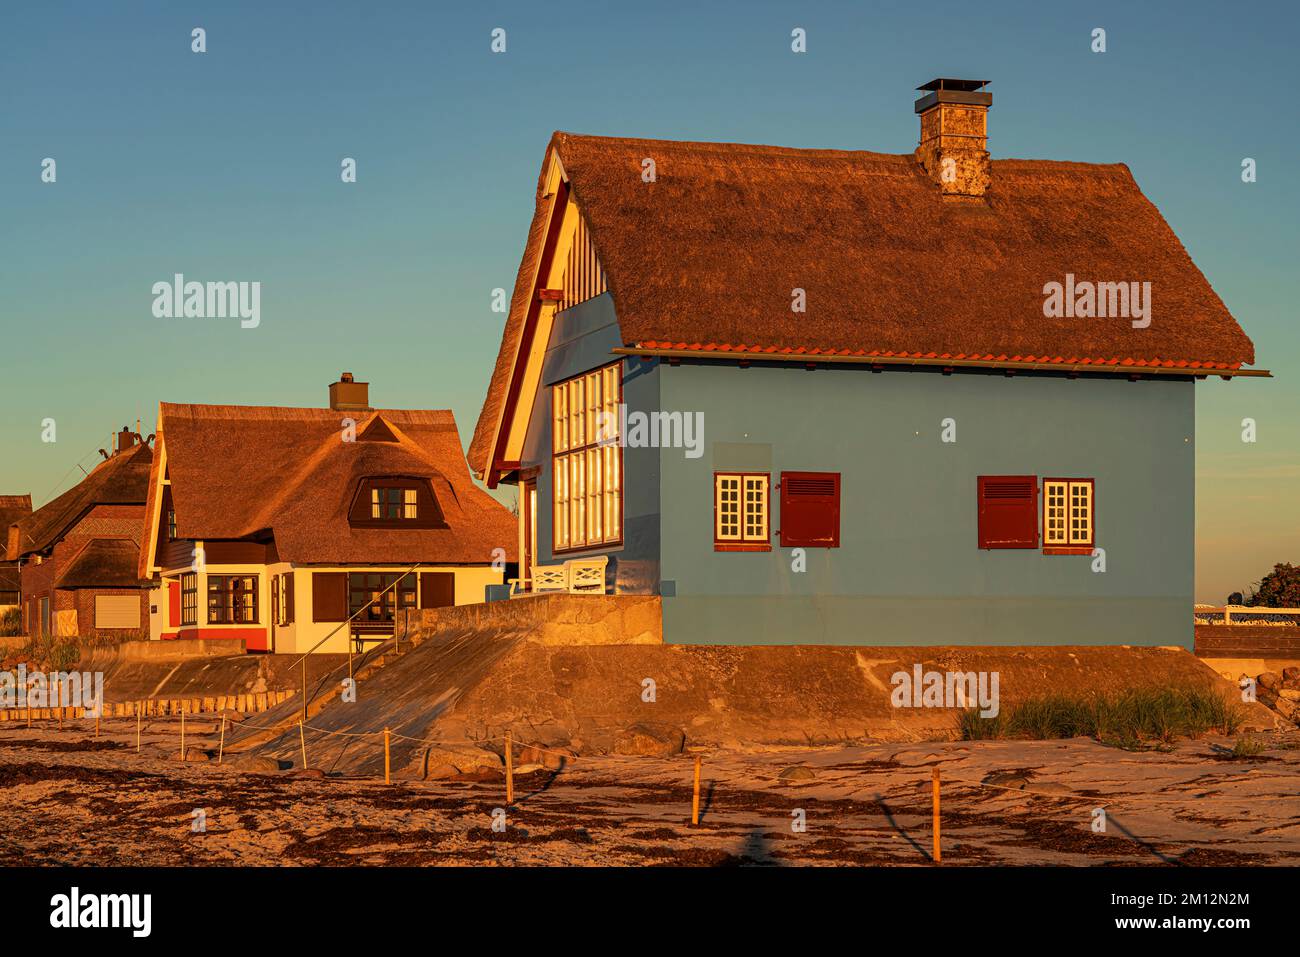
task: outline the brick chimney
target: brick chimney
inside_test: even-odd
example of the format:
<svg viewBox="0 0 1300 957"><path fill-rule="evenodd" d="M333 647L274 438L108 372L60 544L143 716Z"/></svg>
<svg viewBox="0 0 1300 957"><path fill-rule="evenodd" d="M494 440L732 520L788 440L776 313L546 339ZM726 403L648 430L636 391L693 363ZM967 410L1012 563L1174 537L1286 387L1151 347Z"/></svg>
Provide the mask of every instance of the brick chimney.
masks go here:
<svg viewBox="0 0 1300 957"><path fill-rule="evenodd" d="M920 117L920 142L914 154L945 196L983 196L990 182L990 163L987 148L987 114L992 98L991 93L981 91L990 81L938 78L917 88L926 93L915 102L914 109Z"/></svg>
<svg viewBox="0 0 1300 957"><path fill-rule="evenodd" d="M352 373L348 372L342 372L338 381L329 385L329 409L340 411L366 411L370 410L368 395L368 383L354 381Z"/></svg>

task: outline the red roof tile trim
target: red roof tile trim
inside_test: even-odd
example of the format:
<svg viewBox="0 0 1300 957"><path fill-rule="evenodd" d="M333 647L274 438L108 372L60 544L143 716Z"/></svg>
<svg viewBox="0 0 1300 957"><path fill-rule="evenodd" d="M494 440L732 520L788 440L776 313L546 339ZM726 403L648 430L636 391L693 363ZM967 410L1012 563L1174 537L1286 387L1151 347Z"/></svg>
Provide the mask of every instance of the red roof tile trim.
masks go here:
<svg viewBox="0 0 1300 957"><path fill-rule="evenodd" d="M1045 356L1014 356L987 354L899 352L884 350L823 349L816 347L790 347L716 343L693 343L650 340L636 345L649 350L742 352L759 354L820 355L834 356L916 358L1063 364L1072 365L1119 365L1123 366L1230 370L1240 368L1242 363L1159 359Z"/></svg>

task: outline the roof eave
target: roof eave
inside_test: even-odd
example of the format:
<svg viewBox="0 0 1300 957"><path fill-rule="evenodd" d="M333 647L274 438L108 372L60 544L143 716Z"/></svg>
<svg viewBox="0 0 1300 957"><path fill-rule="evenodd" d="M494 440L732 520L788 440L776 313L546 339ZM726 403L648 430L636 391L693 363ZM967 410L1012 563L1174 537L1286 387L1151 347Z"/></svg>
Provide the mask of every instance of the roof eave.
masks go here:
<svg viewBox="0 0 1300 957"><path fill-rule="evenodd" d="M1013 372L1049 372L1127 377L1158 376L1166 377L1201 378L1213 375L1226 379L1237 377L1272 377L1271 371L1263 369L1218 368L1206 366L1154 366L1117 363L1079 363L962 359L938 357L859 356L806 351L798 352L765 352L761 351L649 348L632 345L612 349L613 354L670 358L685 358L729 362L770 362L819 365L838 364L877 366L913 366L986 369Z"/></svg>

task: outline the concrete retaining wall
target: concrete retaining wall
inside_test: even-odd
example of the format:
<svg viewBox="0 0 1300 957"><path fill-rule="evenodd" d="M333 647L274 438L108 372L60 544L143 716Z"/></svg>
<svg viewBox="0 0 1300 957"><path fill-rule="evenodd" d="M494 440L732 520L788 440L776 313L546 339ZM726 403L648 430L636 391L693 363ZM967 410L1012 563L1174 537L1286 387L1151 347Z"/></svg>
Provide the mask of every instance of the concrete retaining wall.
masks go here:
<svg viewBox="0 0 1300 957"><path fill-rule="evenodd" d="M662 644L660 597L656 596L629 596L548 594L481 604L432 609L408 609L404 622L399 622L399 631L403 638L436 640L462 636L465 632L486 629L526 632L527 640L551 646Z"/></svg>
<svg viewBox="0 0 1300 957"><path fill-rule="evenodd" d="M296 665L298 655L250 655L218 656L208 654L177 658L132 657L118 651L95 651L78 664L79 671L103 672L106 702L122 702L153 698L189 698L300 689L302 681L301 666ZM347 661L347 655L311 655L306 659L308 684Z"/></svg>
<svg viewBox="0 0 1300 957"><path fill-rule="evenodd" d="M1195 653L1198 657L1212 659L1242 658L1247 659L1300 659L1300 628L1283 626L1251 625L1199 625L1195 625Z"/></svg>

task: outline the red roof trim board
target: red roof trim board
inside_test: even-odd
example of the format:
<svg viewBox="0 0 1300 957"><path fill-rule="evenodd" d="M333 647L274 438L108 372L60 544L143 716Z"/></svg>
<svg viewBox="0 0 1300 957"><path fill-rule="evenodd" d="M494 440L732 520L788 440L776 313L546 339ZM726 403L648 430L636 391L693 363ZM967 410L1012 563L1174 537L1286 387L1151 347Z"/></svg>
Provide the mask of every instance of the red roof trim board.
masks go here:
<svg viewBox="0 0 1300 957"><path fill-rule="evenodd" d="M526 306L527 312L522 335L515 356L508 389L489 455L490 468L483 477L488 488L495 488L500 475L510 469L510 464L501 459L502 424L508 424L518 405L525 365L531 352L533 338L539 318L542 302L549 301L541 294L549 290L539 289L537 296L531 297ZM548 213L546 234L538 260L534 283L542 283L549 271L562 225L569 194L568 184L561 180L556 189ZM523 280L528 258L526 254L525 265L521 265L520 284ZM517 300L521 291L517 284L515 295ZM539 206L538 217L543 215ZM475 442L479 438L476 429Z"/></svg>

